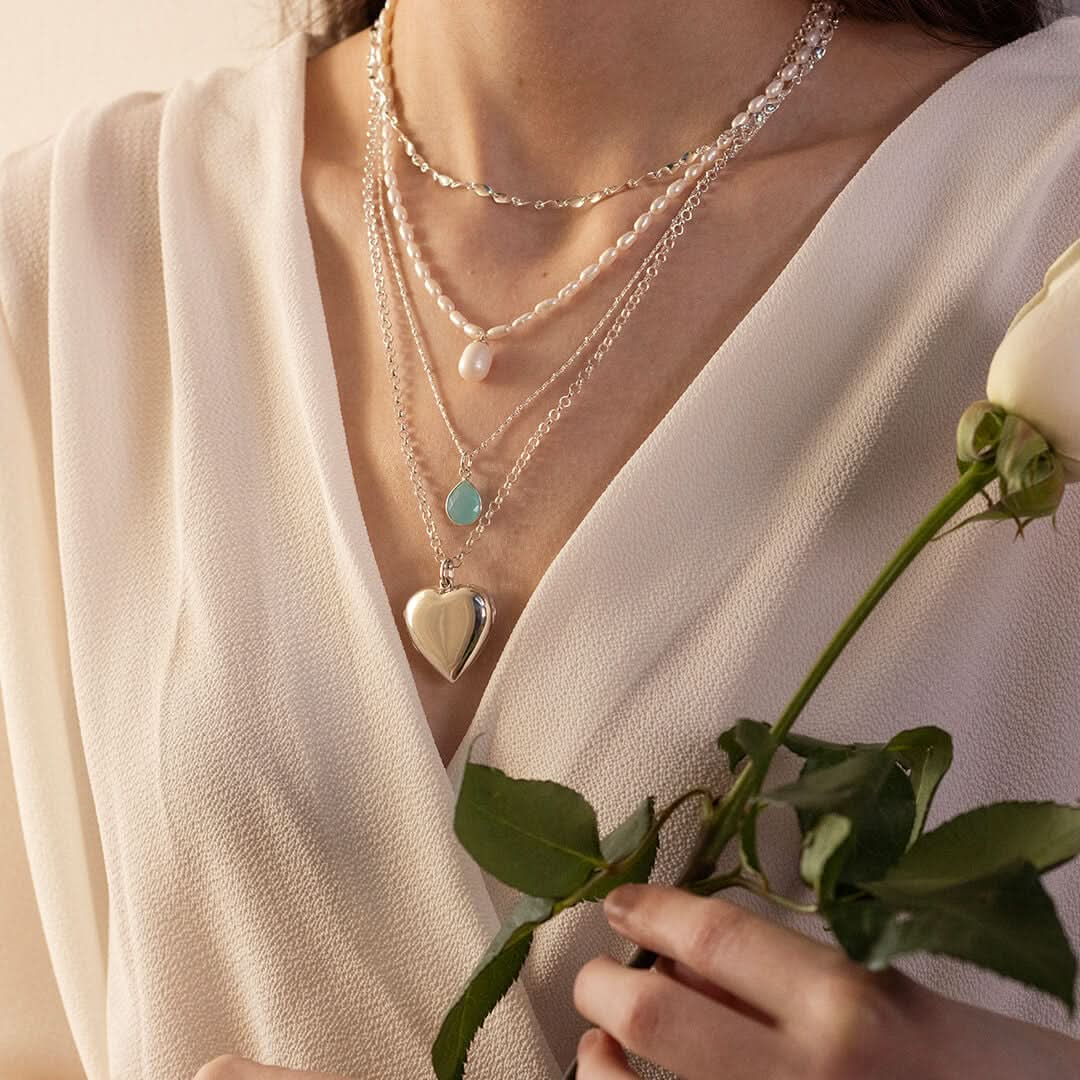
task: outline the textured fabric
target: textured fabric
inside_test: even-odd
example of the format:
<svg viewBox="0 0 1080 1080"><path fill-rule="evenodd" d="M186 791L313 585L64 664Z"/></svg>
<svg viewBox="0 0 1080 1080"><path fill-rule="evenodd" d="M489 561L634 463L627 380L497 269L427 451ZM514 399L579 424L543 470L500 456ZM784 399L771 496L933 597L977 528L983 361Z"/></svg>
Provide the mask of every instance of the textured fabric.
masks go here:
<svg viewBox="0 0 1080 1080"><path fill-rule="evenodd" d="M246 70L222 69L161 94L135 94L73 116L55 136L6 160L0 173L0 507L0 680L21 818L43 928L70 1024L91 1080L181 1080L218 1052L381 1080L422 1078L437 1024L514 897L481 874L455 843L450 820L464 749L445 770L429 733L367 535L354 485L300 187L306 36L293 35ZM648 792L662 800L721 771L714 734L738 715L774 716L867 582L954 478L951 446L956 418L982 392L987 362L1005 327L1053 258L1080 233L1080 17L1071 17L978 59L942 86L890 135L838 196L793 259L605 491L547 571L516 626L475 716L484 759L514 774L559 779L586 792L608 828ZM1071 491L1053 532L1045 522L1014 543L1008 525L966 529L925 552L883 603L808 707L801 730L831 738L877 739L903 727L937 722L955 733L958 761L933 820L994 797L1076 798L1078 778L1080 499ZM595 906L566 915L539 935L520 986L503 1001L477 1044L471 1077L552 1080L585 1026L571 1005L571 980L585 957L622 947ZM905 966L944 993L1080 1034L1051 1000L954 961L920 959ZM1080 941L1080 870L1068 866L1047 878L1067 928ZM782 814L767 825L766 863L791 867L794 832ZM668 881L687 850L689 822L682 818L661 852L656 878Z"/></svg>

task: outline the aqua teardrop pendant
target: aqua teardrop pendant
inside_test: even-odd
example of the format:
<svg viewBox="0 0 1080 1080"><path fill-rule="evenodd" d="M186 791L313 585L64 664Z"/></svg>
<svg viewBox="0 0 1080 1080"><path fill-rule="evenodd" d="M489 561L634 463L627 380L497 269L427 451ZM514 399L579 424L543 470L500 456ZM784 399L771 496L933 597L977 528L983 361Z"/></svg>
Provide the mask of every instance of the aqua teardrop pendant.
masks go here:
<svg viewBox="0 0 1080 1080"><path fill-rule="evenodd" d="M446 499L445 507L447 515L450 521L458 525L465 526L473 524L479 517L483 508L480 494L468 479L462 479L450 492Z"/></svg>

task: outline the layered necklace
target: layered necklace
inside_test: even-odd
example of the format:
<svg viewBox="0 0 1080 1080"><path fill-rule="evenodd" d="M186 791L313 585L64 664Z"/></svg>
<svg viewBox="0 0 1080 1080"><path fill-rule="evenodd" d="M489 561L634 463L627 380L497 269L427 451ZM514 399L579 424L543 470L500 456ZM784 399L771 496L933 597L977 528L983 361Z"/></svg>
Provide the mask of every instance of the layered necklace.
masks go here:
<svg viewBox="0 0 1080 1080"><path fill-rule="evenodd" d="M369 74L371 84L364 177L364 212L380 326L401 449L429 542L439 566L437 586L413 593L405 608L405 621L414 646L448 680L454 682L472 664L490 634L496 613L491 591L454 581L455 572L492 520L544 438L572 404L616 339L665 263L713 181L774 114L788 94L823 57L843 9L836 3L812 2L779 71L720 135L665 165L583 195L544 199L503 193L480 181L461 181L429 164L406 132L394 106L389 34L394 0L389 1L372 29ZM490 206L535 210L582 210L623 192L651 183L667 185L630 226L561 289L515 317L491 325L466 317L435 279L405 207L394 169L394 149L400 146L411 165L432 177L438 190L468 192L487 199ZM491 370L494 342L533 328L561 310L666 218L666 224L629 279L579 345L478 445L469 450L451 421L416 318L396 245L410 263L424 295L469 339L457 362L459 376L477 383ZM456 555L446 554L417 462L399 371L398 351L387 285L387 267L399 297L406 327L459 460L459 479L445 499L445 515L455 526L474 526ZM543 392L574 366L579 369L525 443L493 497L485 502L471 478L473 463Z"/></svg>

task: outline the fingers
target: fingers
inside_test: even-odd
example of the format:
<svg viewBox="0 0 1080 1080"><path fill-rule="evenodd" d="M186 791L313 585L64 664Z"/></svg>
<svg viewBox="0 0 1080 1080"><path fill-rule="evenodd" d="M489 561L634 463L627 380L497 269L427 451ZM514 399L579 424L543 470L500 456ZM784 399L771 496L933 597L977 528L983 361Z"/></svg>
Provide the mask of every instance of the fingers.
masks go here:
<svg viewBox="0 0 1080 1080"><path fill-rule="evenodd" d="M841 970L849 962L837 948L814 941L802 934L770 922L734 904L714 898L699 897L679 888L653 885L624 885L613 891L604 901L605 912L614 930L651 950L669 957L766 1014L784 1020L797 1018L825 976Z"/></svg>
<svg viewBox="0 0 1080 1080"><path fill-rule="evenodd" d="M725 1080L760 1080L780 1074L791 1046L774 1027L764 1025L733 1011L660 972L628 969L604 954L588 962L579 973L574 985L574 1003L580 1013L630 1050L688 1080L715 1080L721 1066ZM719 1047L723 1047L723 1059L718 1058Z"/></svg>
<svg viewBox="0 0 1080 1080"><path fill-rule="evenodd" d="M626 1057L618 1042L605 1032L597 1028L587 1030L579 1041L577 1054L578 1064L577 1075L579 1080L636 1080L636 1075L628 1066Z"/></svg>

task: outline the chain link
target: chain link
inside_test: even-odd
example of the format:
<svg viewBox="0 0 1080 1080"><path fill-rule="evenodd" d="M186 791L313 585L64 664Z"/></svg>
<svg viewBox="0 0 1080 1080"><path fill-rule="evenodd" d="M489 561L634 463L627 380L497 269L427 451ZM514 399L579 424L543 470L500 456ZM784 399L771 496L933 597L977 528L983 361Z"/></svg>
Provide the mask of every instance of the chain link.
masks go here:
<svg viewBox="0 0 1080 1080"><path fill-rule="evenodd" d="M735 132L731 127L711 142L686 151L675 160L613 185L606 186L585 194L559 198L531 198L502 192L481 181L463 181L433 167L423 156L406 132L393 104L393 87L388 61L394 0L388 0L372 28L373 49L368 76L377 81L386 100L386 116L409 161L423 174L428 176L439 186L449 189L463 189L492 200L495 204L536 209L579 209L591 206L614 195L646 184L668 181L685 167L699 160L726 135ZM796 42L789 51L782 66L792 63L804 33L811 29L813 20L822 17L829 18L835 28L835 16L843 11L840 4L814 3ZM822 30L823 40L832 30Z"/></svg>
<svg viewBox="0 0 1080 1080"><path fill-rule="evenodd" d="M447 579L479 540L546 436L572 404L607 352L611 349L691 221L706 192L734 156L753 139L764 123L764 118L736 129L732 142L702 174L677 213L621 291L559 373L571 365L603 330L604 336L584 367L534 430L457 554L448 557L443 547L416 460L401 390L380 233L382 226L393 271L405 299L406 318L419 350L422 346L392 242L384 202L379 196L380 125L377 95L372 95L369 109L364 178L364 206L369 249L382 338L393 395L394 413L405 462L431 547L440 563L441 580ZM822 30L822 45L791 83L796 86L822 56L844 10L838 4L812 3L805 25L822 16L829 18L830 28ZM467 452L454 432L444 405L439 406L464 463L500 432L526 406L523 402L477 450ZM790 63L797 49L793 47L786 62ZM543 384L549 386L557 374ZM526 401L535 400L539 390Z"/></svg>

